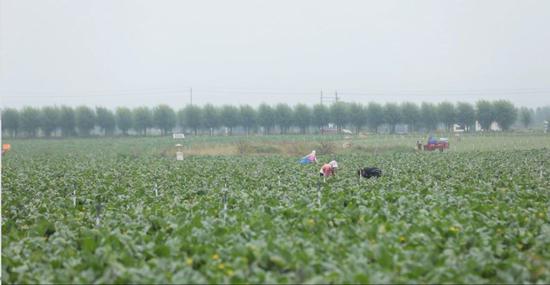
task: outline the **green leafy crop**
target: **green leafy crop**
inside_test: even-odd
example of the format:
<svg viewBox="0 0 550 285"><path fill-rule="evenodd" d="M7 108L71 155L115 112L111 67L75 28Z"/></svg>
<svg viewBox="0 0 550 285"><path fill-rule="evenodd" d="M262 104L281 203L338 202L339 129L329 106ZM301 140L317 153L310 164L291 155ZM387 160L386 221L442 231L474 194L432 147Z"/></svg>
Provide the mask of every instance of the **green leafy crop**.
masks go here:
<svg viewBox="0 0 550 285"><path fill-rule="evenodd" d="M121 146L108 139L81 149L69 141L54 141L39 145L22 142L2 161L2 281L8 283L205 283L209 282L292 283L407 283L411 282L430 283L550 283L550 181L548 174L550 153L549 149L428 153L354 153L337 155L340 171L317 190L319 165L299 165L295 157L273 156L188 157L182 161L160 156L140 145ZM380 179L358 180L356 169L367 166L378 166L385 174ZM227 188L227 212L223 211L223 188ZM321 162L333 159L320 155Z"/></svg>

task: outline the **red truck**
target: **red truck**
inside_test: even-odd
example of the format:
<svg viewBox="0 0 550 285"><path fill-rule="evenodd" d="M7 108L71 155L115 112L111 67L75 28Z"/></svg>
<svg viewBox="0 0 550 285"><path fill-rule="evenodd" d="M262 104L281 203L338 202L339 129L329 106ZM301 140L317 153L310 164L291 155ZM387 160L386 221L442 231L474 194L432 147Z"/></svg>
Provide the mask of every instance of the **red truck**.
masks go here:
<svg viewBox="0 0 550 285"><path fill-rule="evenodd" d="M423 149L426 151L432 151L438 149L441 153L444 149L448 149L449 147L449 143L448 139L444 138L440 138L439 140L432 138L430 138L427 144L423 145Z"/></svg>

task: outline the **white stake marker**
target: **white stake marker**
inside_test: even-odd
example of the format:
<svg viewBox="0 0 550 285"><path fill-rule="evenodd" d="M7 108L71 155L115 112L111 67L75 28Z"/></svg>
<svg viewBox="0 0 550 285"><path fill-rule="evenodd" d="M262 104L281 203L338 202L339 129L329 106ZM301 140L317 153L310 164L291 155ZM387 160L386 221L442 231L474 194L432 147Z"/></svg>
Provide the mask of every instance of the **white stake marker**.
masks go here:
<svg viewBox="0 0 550 285"><path fill-rule="evenodd" d="M227 190L225 187L223 190L222 188L223 196L223 215L224 221L226 220L227 212Z"/></svg>
<svg viewBox="0 0 550 285"><path fill-rule="evenodd" d="M321 206L321 192L319 189L317 192L317 203L320 208Z"/></svg>
<svg viewBox="0 0 550 285"><path fill-rule="evenodd" d="M321 205L321 188L320 179L317 186L317 203L320 208Z"/></svg>
<svg viewBox="0 0 550 285"><path fill-rule="evenodd" d="M73 206L76 207L76 191L77 190L73 189Z"/></svg>

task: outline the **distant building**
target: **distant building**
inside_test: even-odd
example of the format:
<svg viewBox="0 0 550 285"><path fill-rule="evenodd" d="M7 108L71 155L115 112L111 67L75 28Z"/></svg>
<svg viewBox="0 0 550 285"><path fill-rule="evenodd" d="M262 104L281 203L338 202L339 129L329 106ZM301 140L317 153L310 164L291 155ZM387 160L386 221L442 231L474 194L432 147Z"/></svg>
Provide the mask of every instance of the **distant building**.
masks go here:
<svg viewBox="0 0 550 285"><path fill-rule="evenodd" d="M462 126L458 124L454 124L453 127L453 132L456 133L460 133L465 132L464 126L463 128Z"/></svg>
<svg viewBox="0 0 550 285"><path fill-rule="evenodd" d="M490 131L501 131L501 129L496 122L493 122L490 127ZM476 121L475 130L477 132L482 130L481 126L478 121Z"/></svg>

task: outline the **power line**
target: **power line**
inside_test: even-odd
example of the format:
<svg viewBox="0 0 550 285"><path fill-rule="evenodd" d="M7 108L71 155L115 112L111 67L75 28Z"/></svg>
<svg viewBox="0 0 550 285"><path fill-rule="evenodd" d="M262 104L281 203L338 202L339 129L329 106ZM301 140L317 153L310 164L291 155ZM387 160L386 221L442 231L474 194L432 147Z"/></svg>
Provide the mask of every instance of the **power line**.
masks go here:
<svg viewBox="0 0 550 285"><path fill-rule="evenodd" d="M157 96L163 94L173 96L181 96L184 94L189 93L191 105L192 103L193 91L199 94L243 94L266 95L274 96L279 95L287 96L296 95L313 95L317 92L307 91L269 89L247 89L229 88L225 89L199 88L194 89L190 87L186 89L154 88L150 89L138 89L100 90L83 92L66 90L62 91L48 90L0 89L1 92L6 94L19 94L17 95L2 95L2 99L63 98L67 99L76 98L111 97L115 96L119 97L141 95L152 95ZM518 88L516 89L474 89L452 90L431 90L427 89L405 90L380 90L339 92L335 91L334 96L326 96L321 90L321 103L328 101L338 101L341 94L347 97L380 96L431 96L435 95L448 96L478 96L482 95L489 96L514 95L546 96L550 95L550 88ZM80 95L65 95L71 93Z"/></svg>

